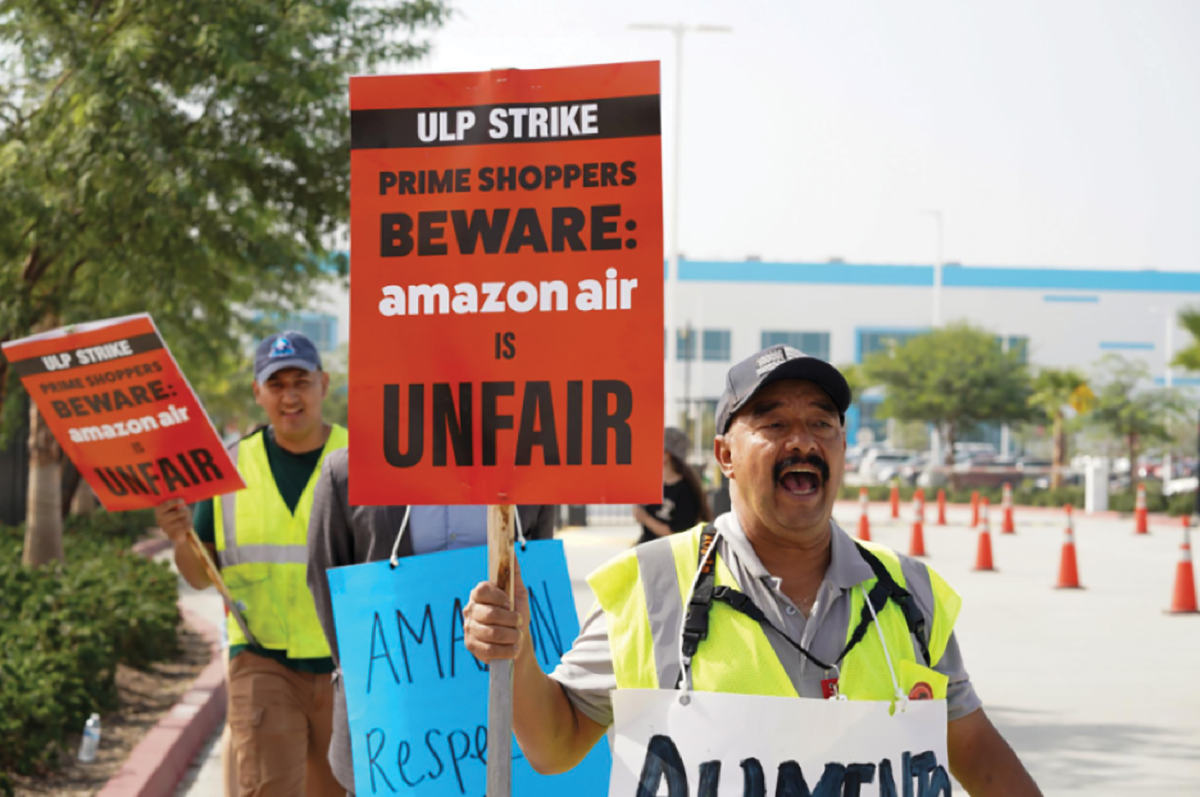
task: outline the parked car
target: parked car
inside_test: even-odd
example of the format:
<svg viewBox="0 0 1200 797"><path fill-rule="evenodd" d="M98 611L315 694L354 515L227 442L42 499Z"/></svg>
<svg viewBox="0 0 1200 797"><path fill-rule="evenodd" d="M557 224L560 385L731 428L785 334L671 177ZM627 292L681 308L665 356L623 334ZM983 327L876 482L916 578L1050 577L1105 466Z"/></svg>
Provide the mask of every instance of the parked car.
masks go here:
<svg viewBox="0 0 1200 797"><path fill-rule="evenodd" d="M930 453L926 452L911 457L899 467L897 475L904 481L911 485L917 485L921 475L928 467L931 460Z"/></svg>
<svg viewBox="0 0 1200 797"><path fill-rule="evenodd" d="M914 451L877 449L867 453L859 467L859 475L866 484L881 483L896 475L900 467L914 456Z"/></svg>
<svg viewBox="0 0 1200 797"><path fill-rule="evenodd" d="M1163 490L1165 495L1174 495L1180 493L1192 493L1196 491L1200 482L1197 477L1193 476L1174 479L1168 482Z"/></svg>

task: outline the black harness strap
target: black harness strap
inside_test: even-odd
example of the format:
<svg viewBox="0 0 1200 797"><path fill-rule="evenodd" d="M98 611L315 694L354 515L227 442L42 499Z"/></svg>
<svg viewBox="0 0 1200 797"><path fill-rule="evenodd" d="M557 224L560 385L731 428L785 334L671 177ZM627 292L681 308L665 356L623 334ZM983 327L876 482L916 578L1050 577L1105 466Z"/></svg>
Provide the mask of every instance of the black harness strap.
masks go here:
<svg viewBox="0 0 1200 797"><path fill-rule="evenodd" d="M887 600L891 600L900 608L910 633L915 637L926 664L932 667L932 662L928 647L924 617L911 593L898 585L886 567L878 558L863 546L855 542L860 554L871 568L877 580L876 584L868 594L868 601L877 614L881 612ZM839 662L863 637L872 620L871 609L864 605L859 623L841 656Z"/></svg>
<svg viewBox="0 0 1200 797"><path fill-rule="evenodd" d="M689 659L695 656L700 642L708 637L709 613L714 596L715 574L715 527L709 523L702 531L699 549L699 566L701 573L690 600L684 622L682 652L685 657Z"/></svg>
<svg viewBox="0 0 1200 797"><path fill-rule="evenodd" d="M833 668L814 656L771 623L759 607L745 594L731 587L715 587L715 533L713 524L709 524L701 532L698 566L700 571L684 620L682 653L688 660L696 655L700 642L707 638L711 606L714 600L724 603L734 610L771 629L814 664L824 670ZM876 583L869 592L859 622L835 664L840 664L845 657L864 637L872 621L872 607L875 615L881 613L890 599L900 608L910 632L915 638L927 665L931 666L924 617L911 594L898 584L880 560L868 550L856 542L857 549L876 577ZM680 682L684 676L681 667Z"/></svg>

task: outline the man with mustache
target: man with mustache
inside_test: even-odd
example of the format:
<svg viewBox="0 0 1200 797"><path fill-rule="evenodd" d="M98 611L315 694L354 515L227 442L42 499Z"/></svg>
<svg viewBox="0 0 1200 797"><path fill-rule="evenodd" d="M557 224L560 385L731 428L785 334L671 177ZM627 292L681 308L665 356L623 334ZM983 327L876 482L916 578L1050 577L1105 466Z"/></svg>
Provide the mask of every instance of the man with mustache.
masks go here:
<svg viewBox="0 0 1200 797"><path fill-rule="evenodd" d="M231 615L227 624L230 646L228 672L228 720L233 742L236 794L242 797L321 797L344 794L326 758L332 732L333 706L331 680L334 664L306 582L308 522L321 463L328 453L347 445L347 430L324 420L322 407L330 382L314 343L300 332L288 331L265 338L256 349L253 392L270 423L231 446L231 454L246 485L244 490L197 504L193 518L180 498L156 508L158 522L175 546L175 561L182 576L197 590L211 586L205 567L185 538L193 526L241 610L248 632Z"/></svg>
<svg viewBox="0 0 1200 797"><path fill-rule="evenodd" d="M515 607L493 583L478 584L464 613L467 648L481 660L514 659L514 729L524 755L539 772L560 772L576 766L612 723L612 689L676 687L685 661L691 661L695 690L823 699L838 694L851 700L891 700L895 691L889 667L863 604L876 608L881 639L886 633L900 688L909 699L947 699L950 771L974 797L1030 797L1041 793L1018 759L988 719L970 682L952 629L961 599L934 570L880 546L857 543L831 519L846 458L845 413L851 402L849 386L837 368L787 346L777 344L731 367L717 411L714 453L732 488L732 509L712 524L643 545L601 567L588 579L598 599L574 645L551 676L541 673L528 640L529 610L523 586L518 579ZM757 662L758 671L746 672L746 661ZM696 581L690 607L683 604Z"/></svg>

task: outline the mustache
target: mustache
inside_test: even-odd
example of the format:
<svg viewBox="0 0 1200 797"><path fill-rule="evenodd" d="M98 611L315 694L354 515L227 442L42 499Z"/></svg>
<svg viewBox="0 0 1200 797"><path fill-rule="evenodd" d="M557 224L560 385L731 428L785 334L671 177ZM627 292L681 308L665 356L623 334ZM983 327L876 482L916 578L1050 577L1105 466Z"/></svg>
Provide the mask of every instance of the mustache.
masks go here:
<svg viewBox="0 0 1200 797"><path fill-rule="evenodd" d="M829 466L823 458L816 454L812 454L805 456L796 455L789 457L774 466L774 475L777 482L781 479L786 470L799 464L808 464L818 469L823 484L827 483L830 477Z"/></svg>

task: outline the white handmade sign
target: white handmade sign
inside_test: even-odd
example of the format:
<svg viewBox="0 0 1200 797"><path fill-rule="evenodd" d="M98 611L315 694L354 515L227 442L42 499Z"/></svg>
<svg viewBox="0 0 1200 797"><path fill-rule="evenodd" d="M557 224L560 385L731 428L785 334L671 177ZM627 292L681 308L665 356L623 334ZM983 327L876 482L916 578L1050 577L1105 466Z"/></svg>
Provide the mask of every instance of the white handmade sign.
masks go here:
<svg viewBox="0 0 1200 797"><path fill-rule="evenodd" d="M951 794L947 752L947 713L945 701L911 701L892 712L890 704L881 702L820 700L661 690L618 690L613 693L615 736L609 797L899 797L943 797Z"/></svg>

